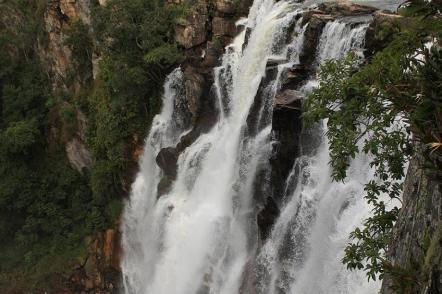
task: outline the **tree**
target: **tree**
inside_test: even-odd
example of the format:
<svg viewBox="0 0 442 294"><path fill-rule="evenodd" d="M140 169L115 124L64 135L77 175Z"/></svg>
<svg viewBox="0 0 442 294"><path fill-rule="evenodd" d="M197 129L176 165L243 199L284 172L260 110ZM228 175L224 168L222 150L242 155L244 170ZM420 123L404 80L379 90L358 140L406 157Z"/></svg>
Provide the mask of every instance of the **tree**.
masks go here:
<svg viewBox="0 0 442 294"><path fill-rule="evenodd" d="M432 146L433 154L427 149L427 158L436 171L441 167L438 155L433 152L441 152L440 143L442 136L441 122L442 73L442 53L438 43L442 38L442 22L439 14L431 14L432 5L424 13L409 19L389 46L361 65L352 54L340 61L328 61L321 67L318 77L320 86L310 94L305 103L306 111L304 117L309 122L327 118L327 136L329 140L332 172L334 180L345 180L349 160L360 151L371 155L370 167L374 168L377 180L365 184L366 201L373 206L373 215L364 222L362 227L354 230L349 237L354 241L347 246L343 260L349 269L365 269L369 279L382 278L384 273L391 268L385 257L391 238L393 226L397 218L399 209L396 205L390 208L382 194L388 195L390 199L400 200L405 165L418 143ZM404 12L415 11L415 7L411 5Z"/></svg>

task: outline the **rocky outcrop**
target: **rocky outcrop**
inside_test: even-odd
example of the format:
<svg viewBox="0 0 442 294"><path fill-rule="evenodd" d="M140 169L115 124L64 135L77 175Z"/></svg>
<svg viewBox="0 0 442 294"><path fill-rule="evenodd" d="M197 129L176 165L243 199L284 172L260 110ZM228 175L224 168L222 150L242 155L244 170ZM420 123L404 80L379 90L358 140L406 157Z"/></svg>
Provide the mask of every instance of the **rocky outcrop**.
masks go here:
<svg viewBox="0 0 442 294"><path fill-rule="evenodd" d="M86 116L80 111L77 111L76 116L76 132L69 137L69 141L68 139L65 143L65 147L66 155L72 167L81 172L85 168L89 168L92 164L92 158L89 150L87 150L85 142L86 142L87 120Z"/></svg>
<svg viewBox="0 0 442 294"><path fill-rule="evenodd" d="M156 159L157 163L163 170L163 177L158 186L158 196L162 195L168 191L176 176L177 160L180 153L197 139L203 133L209 131L216 121L217 117L214 94L211 89L214 80L213 73L213 68L220 65L221 59L225 46L230 43L233 38L239 32L235 23L241 16L246 16L251 1L221 0L216 1L200 0L191 5L191 10L185 18L180 20L175 30L175 40L184 47L185 60L181 65L184 75L184 87L188 112L191 117L191 131L181 138L180 142L175 146L169 146L160 151Z"/></svg>
<svg viewBox="0 0 442 294"><path fill-rule="evenodd" d="M120 234L117 230L110 229L98 234L88 240L88 251L84 257L82 263L76 268L71 276L66 279L66 284L69 288L58 293L71 294L116 294L121 293L121 289L120 272L121 272L120 265L121 253Z"/></svg>
<svg viewBox="0 0 442 294"><path fill-rule="evenodd" d="M67 157L72 166L77 170L80 171L84 168L90 167L92 163L90 152L86 148L84 142L79 139L78 137L74 137L73 139L66 143L65 148Z"/></svg>
<svg viewBox="0 0 442 294"><path fill-rule="evenodd" d="M422 156L416 156L410 164L404 185L402 208L393 232L393 240L389 248L387 256L390 263L389 271L384 278L381 293L386 294L400 293L427 294L437 294L442 293L442 199L441 195L442 189L442 183L439 177L434 176L431 171L425 168L426 164Z"/></svg>
<svg viewBox="0 0 442 294"><path fill-rule="evenodd" d="M63 84L63 80L66 76L69 68L72 66L73 62L71 58L71 51L64 43L64 37L63 30L69 27L74 21L81 21L86 24L91 23L90 14L90 6L91 4L89 0L54 0L49 2L48 7L44 16L45 29L48 35L47 42L40 44L41 47L39 51L46 68L48 69L52 76L52 80L54 84L54 88Z"/></svg>
<svg viewBox="0 0 442 294"><path fill-rule="evenodd" d="M175 37L176 41L182 45L187 49L200 45L207 41L208 21L209 17L208 12L208 4L200 0L192 9L191 13L186 19L182 19L179 24L176 28L175 33Z"/></svg>
<svg viewBox="0 0 442 294"><path fill-rule="evenodd" d="M75 62L72 58L71 50L65 43L65 36L64 31L70 27L75 21L80 21L86 24L90 24L91 20L91 5L90 0L54 0L49 2L44 17L45 30L47 34L47 40L40 42L38 51L42 61L50 76L54 89L64 89L70 92L75 93L81 90L81 86L78 80L68 85L66 81L69 72L75 68ZM90 167L92 163L90 152L87 150L85 142L85 135L87 120L85 116L79 111L77 111L77 132L68 138L62 131L59 140L63 141L65 147L66 155L71 166L79 171L86 167Z"/></svg>

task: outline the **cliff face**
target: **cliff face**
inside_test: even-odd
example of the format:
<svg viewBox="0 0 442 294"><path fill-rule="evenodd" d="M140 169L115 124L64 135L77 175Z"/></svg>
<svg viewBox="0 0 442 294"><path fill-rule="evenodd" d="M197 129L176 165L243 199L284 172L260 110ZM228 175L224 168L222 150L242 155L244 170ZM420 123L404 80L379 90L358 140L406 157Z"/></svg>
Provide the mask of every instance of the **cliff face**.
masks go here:
<svg viewBox="0 0 442 294"><path fill-rule="evenodd" d="M388 259L392 264L392 274L387 275L384 279L381 293L385 294L396 293L420 293L431 294L442 293L442 210L441 183L427 168L423 157L418 155L411 161L404 185L402 209L394 229L393 240L388 253Z"/></svg>
<svg viewBox="0 0 442 294"><path fill-rule="evenodd" d="M73 23L79 21L87 25L91 24L91 4L89 0L56 0L49 2L44 17L44 29L47 34L45 42L40 42L38 51L44 67L51 78L52 86L54 90L61 89L76 93L82 90L82 84L77 80L73 82L66 82L70 73L74 72L74 62L71 51L65 43L66 36L65 31L71 27ZM66 155L72 167L79 171L86 167L90 167L92 163L91 155L85 145L87 125L87 118L81 111L76 111L76 120L77 129L75 134L70 135L60 134L53 130L52 134L55 139L64 141Z"/></svg>

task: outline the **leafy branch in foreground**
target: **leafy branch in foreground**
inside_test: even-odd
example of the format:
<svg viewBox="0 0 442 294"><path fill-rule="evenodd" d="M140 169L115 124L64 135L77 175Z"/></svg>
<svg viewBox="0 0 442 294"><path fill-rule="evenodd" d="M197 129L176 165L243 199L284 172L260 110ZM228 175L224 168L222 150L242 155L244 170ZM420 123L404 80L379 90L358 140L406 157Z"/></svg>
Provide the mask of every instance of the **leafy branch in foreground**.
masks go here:
<svg viewBox="0 0 442 294"><path fill-rule="evenodd" d="M441 105L442 89L442 54L437 42L440 38L440 19L420 19L402 31L388 47L361 66L352 53L340 61L328 61L322 66L318 75L319 85L306 99L304 118L308 123L326 118L328 128L326 134L329 140L330 162L332 169L332 176L336 181L345 180L350 160L360 152L370 155L370 165L374 171L376 179L365 184L366 201L373 207L372 216L365 220L361 228L355 229L350 236L353 242L347 245L343 262L350 269L364 269L369 279L381 278L391 268L385 257L391 239L393 226L398 216L399 208L395 205L400 199L406 163L413 152L414 140L426 144L433 143L435 138L440 138ZM440 148L429 149L434 153L440 152Z"/></svg>

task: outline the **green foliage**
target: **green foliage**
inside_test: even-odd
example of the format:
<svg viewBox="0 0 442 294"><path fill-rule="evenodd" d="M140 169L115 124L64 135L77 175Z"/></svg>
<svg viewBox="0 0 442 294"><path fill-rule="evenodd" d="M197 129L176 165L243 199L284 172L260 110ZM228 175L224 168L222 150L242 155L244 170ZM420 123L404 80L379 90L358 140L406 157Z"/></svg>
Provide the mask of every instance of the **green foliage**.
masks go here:
<svg viewBox="0 0 442 294"><path fill-rule="evenodd" d="M5 1L0 3L0 18L10 20L7 27L1 27L0 40L2 49L0 55L0 239L0 292L5 293L15 287L14 291L37 290L48 290L55 277L71 269L73 259L71 253L79 254L85 236L91 232L86 225L90 220L89 213L91 209L91 194L87 178L72 169L67 163L63 148L55 141L49 140L49 130L53 123L50 115L56 105L49 102L50 92L49 83L35 51L37 39L41 34L42 22L42 13L47 1ZM72 120L73 110L67 108L62 111L63 118Z"/></svg>
<svg viewBox="0 0 442 294"><path fill-rule="evenodd" d="M69 137L70 137L74 134L77 129L77 110L73 105L66 103L61 106L61 107L59 111L60 118L63 125L67 132Z"/></svg>
<svg viewBox="0 0 442 294"><path fill-rule="evenodd" d="M133 168L134 161L132 157L133 149L137 144L141 144L140 139L145 137L153 116L159 111L162 86L166 75L182 58L182 53L174 41L173 28L176 18L184 13L184 8L179 5L170 5L160 0L137 0L133 1L111 0L104 6L96 7L93 12L93 29L97 47L103 55L99 65L100 73L88 98L88 114L90 126L88 133L88 144L92 152L94 163L91 172L91 187L94 195L95 219L95 226L104 227L114 218L117 210L109 207L109 203L125 194L130 188L130 175L126 172Z"/></svg>
<svg viewBox="0 0 442 294"><path fill-rule="evenodd" d="M349 160L359 152L370 154L370 166L374 169L377 180L365 184L366 201L373 206L373 214L364 223L362 228L355 229L350 236L353 241L347 246L343 260L349 269L364 269L369 279L381 278L391 267L385 257L392 235L392 229L398 215L399 209L391 203L393 199L400 200L405 165L413 151L413 140L418 140L425 144L440 140L442 132L440 127L442 108L441 100L442 94L442 51L436 46L428 48L428 42L442 39L441 31L442 23L438 16L430 17L426 16L410 19L387 48L377 54L365 64L361 65L352 54L339 61L327 61L318 74L319 87L311 93L305 104L307 111L304 116L308 122L327 119L332 175L335 180L345 180ZM432 164L440 167L440 162L432 160ZM408 124L398 123L400 119ZM440 155L433 154L433 159Z"/></svg>
<svg viewBox="0 0 442 294"><path fill-rule="evenodd" d="M72 53L72 57L75 62L75 73L80 77L83 82L89 82L92 77L92 56L93 44L91 36L89 31L89 27L79 20L77 20L68 28L62 32L66 35L66 39L64 40L64 44L70 48Z"/></svg>

